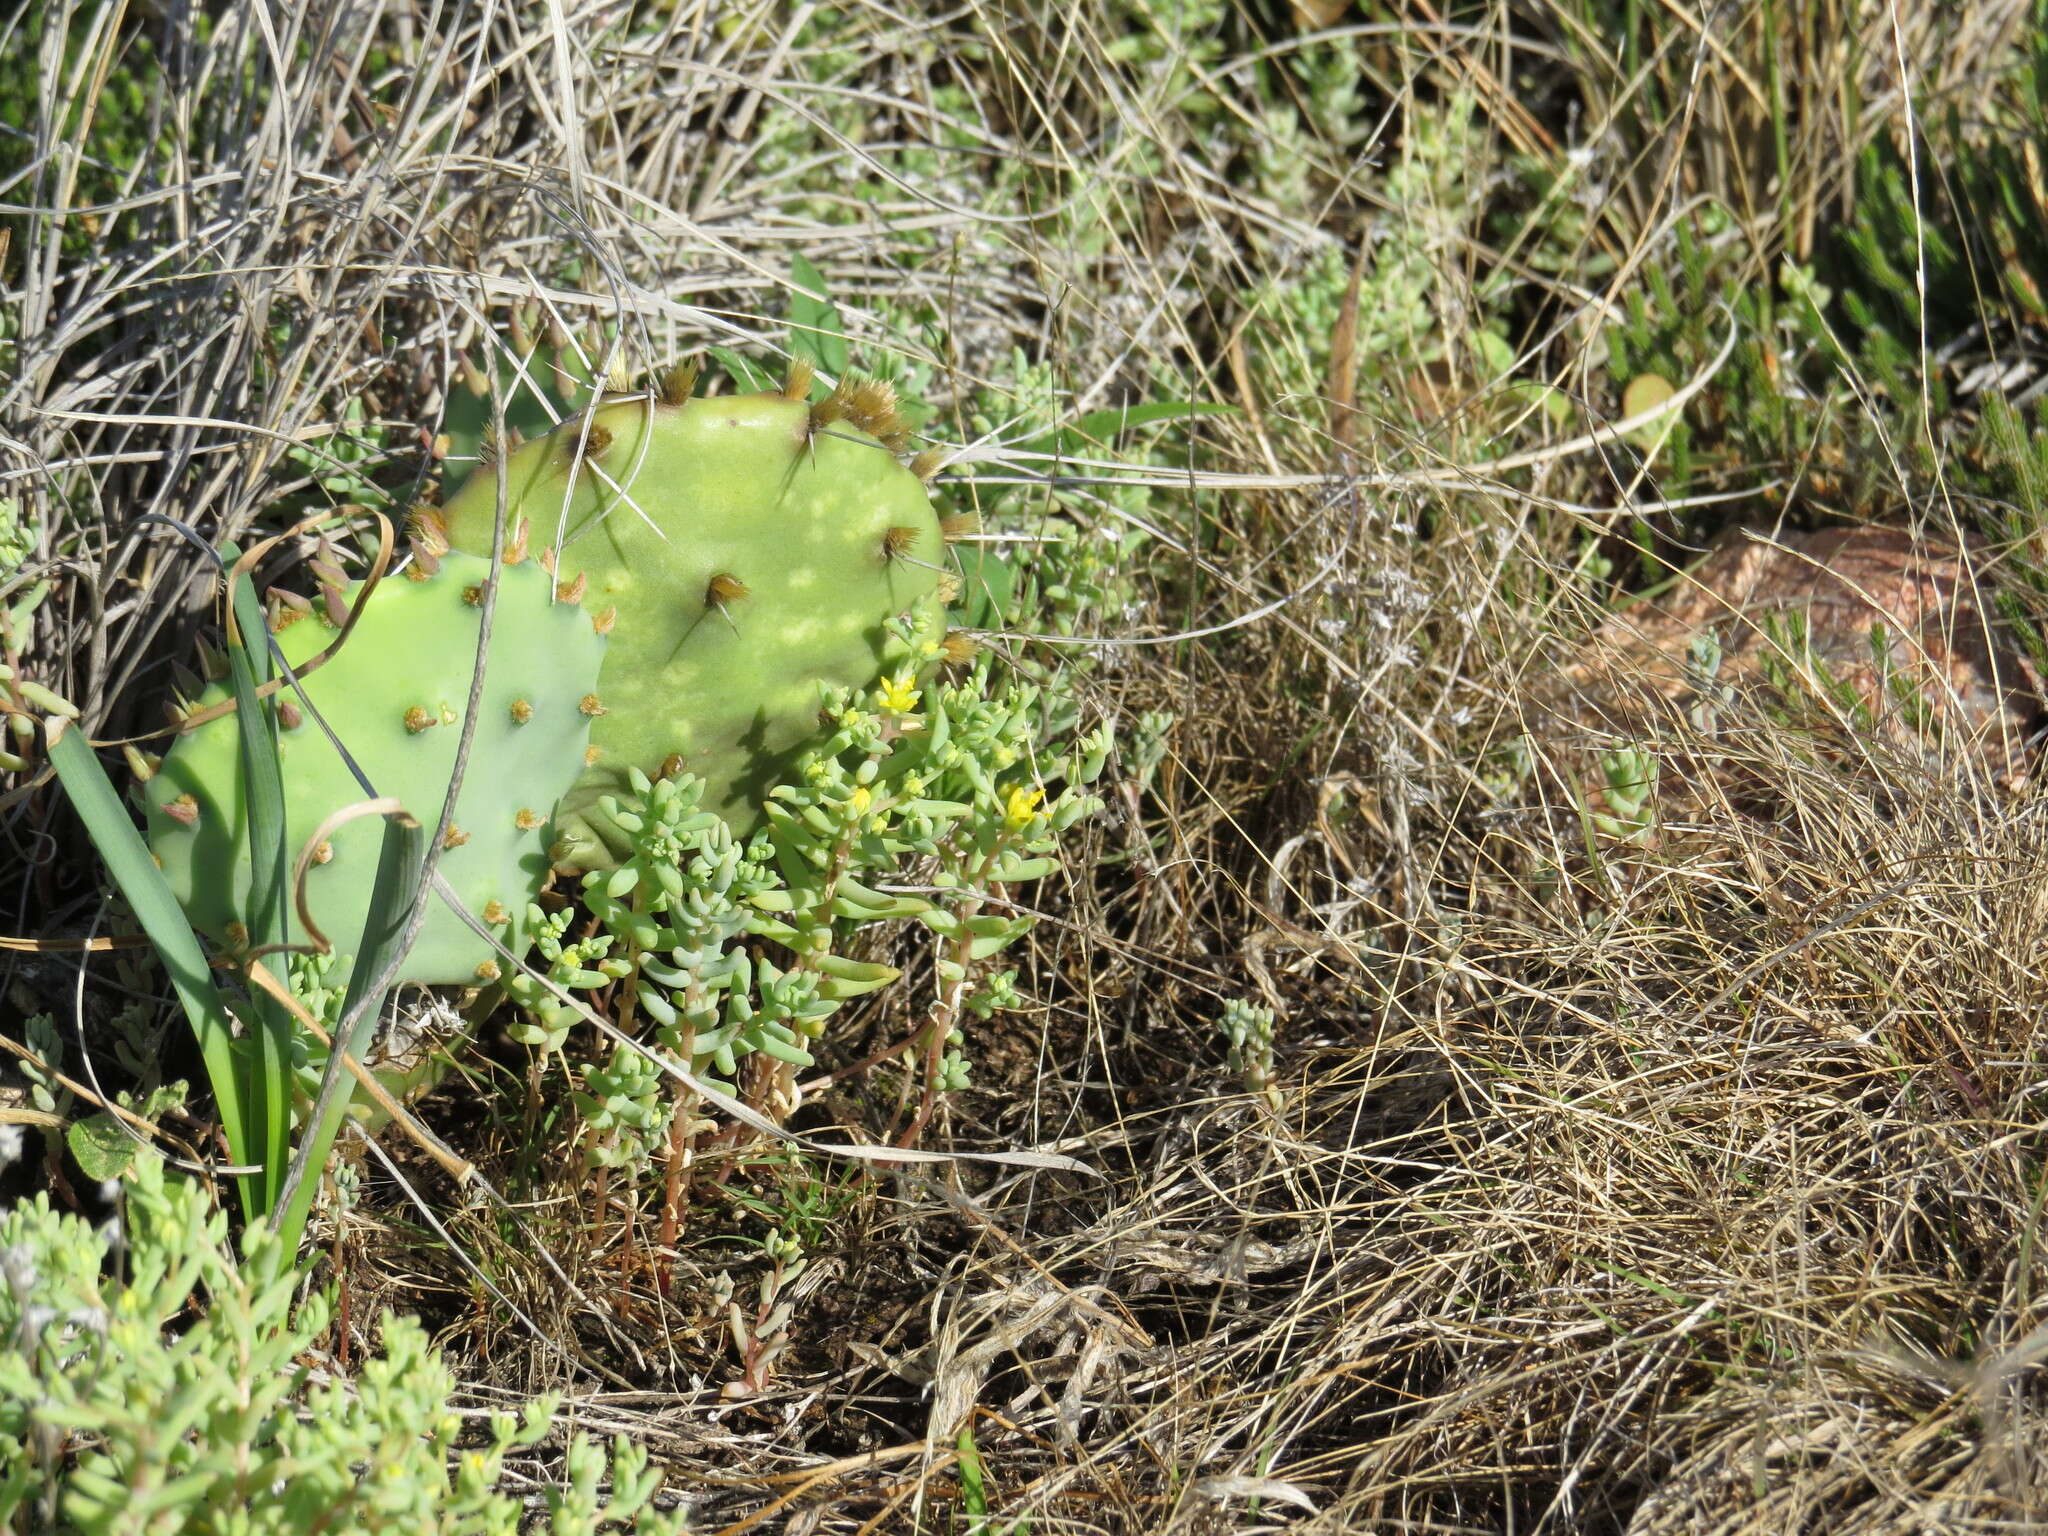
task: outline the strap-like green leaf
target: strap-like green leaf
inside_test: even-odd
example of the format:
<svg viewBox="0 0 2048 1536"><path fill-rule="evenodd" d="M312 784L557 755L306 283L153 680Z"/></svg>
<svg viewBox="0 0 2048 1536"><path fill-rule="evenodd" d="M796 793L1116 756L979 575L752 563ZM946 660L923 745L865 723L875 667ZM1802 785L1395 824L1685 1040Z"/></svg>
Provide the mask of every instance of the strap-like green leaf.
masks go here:
<svg viewBox="0 0 2048 1536"><path fill-rule="evenodd" d="M216 987L200 944L82 731L63 728L50 745L50 761L105 865L162 960L199 1043L232 1156L239 1163L255 1162L240 1062L227 1007ZM257 1215L256 1189L244 1180L238 1186L246 1215Z"/></svg>

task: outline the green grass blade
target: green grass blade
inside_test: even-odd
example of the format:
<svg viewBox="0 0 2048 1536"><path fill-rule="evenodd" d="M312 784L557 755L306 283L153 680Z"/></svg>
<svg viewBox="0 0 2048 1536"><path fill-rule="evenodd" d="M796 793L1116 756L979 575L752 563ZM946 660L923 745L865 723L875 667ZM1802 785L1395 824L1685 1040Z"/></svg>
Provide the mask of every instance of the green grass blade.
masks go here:
<svg viewBox="0 0 2048 1536"><path fill-rule="evenodd" d="M428 830L409 815L387 816L377 876L342 1010L319 1101L292 1164L275 1223L290 1252L297 1248L322 1168L351 1097L353 1085L338 1057L343 1050L360 1061L371 1039L389 983L408 947L406 930L420 891L427 848Z"/></svg>
<svg viewBox="0 0 2048 1536"><path fill-rule="evenodd" d="M59 732L48 748L51 764L110 874L160 956L196 1036L216 1100L232 1158L239 1163L254 1162L240 1058L227 1006L216 988L203 951L142 838L81 730L70 727ZM258 1191L246 1180L236 1181L245 1215L261 1214L254 1204Z"/></svg>
<svg viewBox="0 0 2048 1536"><path fill-rule="evenodd" d="M267 629L252 581L236 581L233 600L240 642L229 647L253 865L247 921L251 946L267 949L287 943L288 859L285 809L274 712L256 691L271 674ZM248 1101L263 1173L256 1179L257 1210L267 1213L273 1206L290 1160L293 1019L276 999L258 989L250 998L256 1026ZM237 556L231 546L222 553L231 563Z"/></svg>

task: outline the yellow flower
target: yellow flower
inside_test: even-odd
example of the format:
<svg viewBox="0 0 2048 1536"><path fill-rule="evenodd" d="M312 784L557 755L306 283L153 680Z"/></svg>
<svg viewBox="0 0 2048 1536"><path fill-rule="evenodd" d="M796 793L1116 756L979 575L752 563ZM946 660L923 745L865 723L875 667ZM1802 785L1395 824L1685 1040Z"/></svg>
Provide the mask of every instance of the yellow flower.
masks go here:
<svg viewBox="0 0 2048 1536"><path fill-rule="evenodd" d="M1004 827L1011 832L1020 831L1027 827L1033 819L1043 798L1043 790L1021 786L1011 787L1008 793L1004 816Z"/></svg>
<svg viewBox="0 0 2048 1536"><path fill-rule="evenodd" d="M906 671L895 677L883 679L879 685L878 694L880 708L889 713L904 714L914 709L919 701L920 691L915 685L914 673Z"/></svg>
<svg viewBox="0 0 2048 1536"><path fill-rule="evenodd" d="M873 797L871 791L865 786L856 786L849 798L850 805L856 815L865 815L871 807Z"/></svg>

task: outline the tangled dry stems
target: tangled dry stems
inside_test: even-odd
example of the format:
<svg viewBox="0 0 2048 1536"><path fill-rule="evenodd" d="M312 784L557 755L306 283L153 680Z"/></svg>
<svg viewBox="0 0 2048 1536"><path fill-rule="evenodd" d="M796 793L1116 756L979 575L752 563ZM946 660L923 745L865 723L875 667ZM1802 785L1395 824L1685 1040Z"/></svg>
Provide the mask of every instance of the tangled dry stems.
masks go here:
<svg viewBox="0 0 2048 1536"><path fill-rule="evenodd" d="M980 1044L982 1090L955 1114L953 1145L1054 1147L1087 1159L1100 1179L961 1172L850 1180L803 1286L796 1344L770 1397L720 1406L723 1359L709 1276L737 1261L748 1187L771 1166L704 1189L672 1283L646 1262L646 1234L592 1219L565 1127L530 1175L516 1224L406 1167L454 1251L373 1171L370 1200L329 1237L349 1303L344 1348L382 1304L426 1311L481 1407L539 1387L571 1390L569 1420L647 1438L707 1524L805 1509L810 1530L928 1529L960 1518L954 1435L971 1423L1004 1514L1039 1529L1200 1532L1282 1521L1315 1531L1990 1532L2043 1518L2039 1365L2047 1288L2037 1110L2047 910L2039 790L2014 796L1936 745L1931 755L1792 726L1746 696L1712 734L1667 721L1651 745L1695 791L1655 837L1591 844L1570 792L1599 746L1549 698L1599 614L1571 573L1631 477L1624 457L1540 451L1599 420L1552 427L1483 390L1455 350L1378 398L1326 401L1267 385L1266 361L1311 345L1218 297L1242 291L1374 221L1447 212L1379 206L1381 172L1419 119L1463 87L1505 148L1558 151L1542 104L1506 82L1497 56L1511 31L1578 80L1619 191L1588 239L1623 274L1657 259L1673 206L1710 192L1801 257L1841 195L1844 156L1920 89L1952 96L1980 80L2010 42L2019 4L1975 4L1947 31L1879 4L1815 7L1794 176L1762 196L1760 21L1679 40L1635 75L1562 4L1482 7L1454 26L1410 5L1361 34L1361 68L1394 107L1367 144L1293 146L1320 191L1314 204L1283 200L1203 149L1184 78L1067 13L979 5L907 19L871 8L850 46L815 58L767 6L671 11L660 46L587 48L596 8L390 13L376 39L355 7L228 11L212 38L170 63L176 150L98 209L54 217L88 169L76 140L41 133L11 196L24 225L11 296L20 358L1 398L7 485L48 527L54 600L36 627L37 674L110 739L149 730L171 658L187 653L212 593L152 517L243 538L284 492L289 445L324 441L353 399L369 431L430 427L439 395L497 306L535 298L571 328L596 314L620 318L638 359L653 365L707 343L772 339L791 250L818 265L863 347L920 349L937 370L935 442L961 437L967 391L1005 386L1012 347L1056 362L1076 413L1129 396L1135 358L1167 354L1240 415L1205 427L1212 467L1251 488L1206 503L1211 525L1086 685L1107 715L1176 710L1182 719L1155 790L1116 792L1046 912L1028 968L1045 1011ZM937 176L821 218L810 161L760 165L760 124L777 110L812 124L838 99L870 109L868 146L942 139ZM16 932L80 932L99 902L78 843L47 792L6 807ZM1227 997L1279 1009L1286 1108L1277 1118L1236 1090L1212 1023ZM1587 376L1582 347L1609 300L1567 279L1540 286L1553 379L1577 399L1608 387ZM437 1100L442 1132L488 1164L524 1143L503 1077ZM1450 210L1439 318L1449 332L1500 255L1467 211ZM1042 199L1002 214L976 202L998 161L1027 164ZM947 320L941 344L907 339L882 312L901 297L933 298ZM1626 101L1653 81L1678 108L1657 138L1629 138ZM903 1001L853 1014L846 1059L901 1031ZM1062 208L1098 198L1100 242L1077 251L1049 238ZM16 967L17 998L68 995L73 978L42 960ZM993 484L1043 467L1004 457L1000 432L971 456ZM1540 450L1518 476L1445 476L1445 467ZM359 92L409 62L396 107L366 112ZM832 157L870 178L891 173L826 127ZM111 9L55 7L53 22L99 35ZM45 125L91 73L46 80ZM933 79L964 84L975 114L941 111ZM856 1083L824 1106L854 1127L866 1107ZM571 248L585 263L580 289L543 275ZM1204 643L1120 645L1230 624ZM1083 474L1069 515L1106 515ZM1739 491L1785 466L1734 466Z"/></svg>

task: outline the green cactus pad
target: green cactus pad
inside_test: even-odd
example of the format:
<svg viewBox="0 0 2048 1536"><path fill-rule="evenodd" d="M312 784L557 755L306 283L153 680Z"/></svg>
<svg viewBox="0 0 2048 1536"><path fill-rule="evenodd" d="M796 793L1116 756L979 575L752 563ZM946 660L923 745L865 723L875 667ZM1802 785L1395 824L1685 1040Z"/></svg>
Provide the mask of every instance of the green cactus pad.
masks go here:
<svg viewBox="0 0 2048 1536"><path fill-rule="evenodd" d="M527 519L531 542L555 548L559 582L584 584L583 603L595 614L616 613L600 687L609 711L591 732L599 756L557 807L559 868L609 868L631 844L597 804L602 796L629 794L628 771L688 770L706 781L705 802L744 836L760 823L763 800L817 729L821 685L865 688L886 672L924 667L940 650L945 537L922 480L894 456L905 436L886 385L847 383L820 405L805 404L786 393L688 399L688 385L606 402L508 455L503 467L510 516ZM441 509L455 548L488 548L496 515L498 468L486 466Z"/></svg>
<svg viewBox="0 0 2048 1536"><path fill-rule="evenodd" d="M438 868L471 911L492 924L515 954L525 947L529 906L547 872L548 814L556 798L583 768L604 646L584 608L555 601L547 573L531 562L502 568L480 714L449 842ZM449 553L420 561L411 578L389 578L372 594L355 629L333 659L304 678L305 693L381 794L396 797L429 828L437 823L452 775L480 632L479 595L491 569L485 558ZM152 850L196 928L230 943L248 898L251 873L236 716L230 714L182 734L141 791ZM279 746L286 803L286 848L291 859L330 813L368 798L319 725L288 690L279 695ZM338 950L352 949L361 935L381 851L381 819L355 819L334 832L323 860L307 868L307 899L314 919ZM494 974L493 950L437 899L399 979L436 984L475 983ZM310 614L282 627L277 644L295 668L327 646L338 632ZM199 700L202 708L228 697L218 686Z"/></svg>

